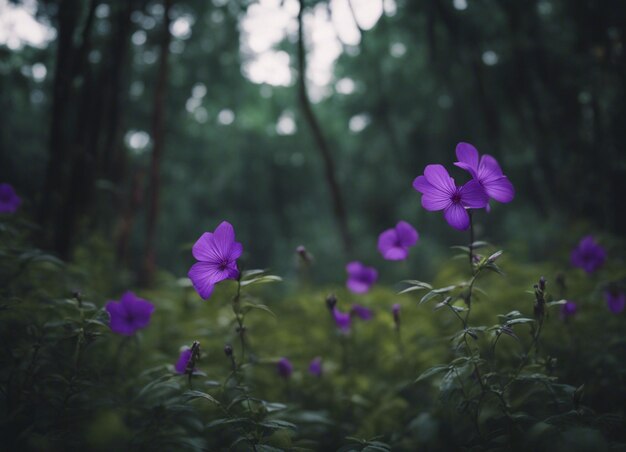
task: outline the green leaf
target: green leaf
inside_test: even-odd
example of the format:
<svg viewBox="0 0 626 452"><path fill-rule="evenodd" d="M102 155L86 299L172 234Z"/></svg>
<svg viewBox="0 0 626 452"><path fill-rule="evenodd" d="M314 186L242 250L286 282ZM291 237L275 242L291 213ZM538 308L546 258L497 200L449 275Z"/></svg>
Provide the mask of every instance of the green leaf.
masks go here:
<svg viewBox="0 0 626 452"><path fill-rule="evenodd" d="M276 315L270 310L270 308L265 305L261 304L260 304L247 303L242 306L242 312L245 314L254 309L260 310L268 313L276 319Z"/></svg>
<svg viewBox="0 0 626 452"><path fill-rule="evenodd" d="M567 300L563 299L561 300L554 301L548 302L546 303L547 307L557 306L566 304L567 302Z"/></svg>
<svg viewBox="0 0 626 452"><path fill-rule="evenodd" d="M282 281L282 278L278 276L274 275L264 275L255 278L243 281L241 281L241 286L244 287L249 286L255 284L262 284L274 282L278 282Z"/></svg>
<svg viewBox="0 0 626 452"><path fill-rule="evenodd" d="M492 262L493 262L499 258L503 253L504 252L503 250L499 250L494 253L487 258L487 261Z"/></svg>
<svg viewBox="0 0 626 452"><path fill-rule="evenodd" d="M432 291L430 291L421 298L419 304L421 304L425 303L434 298L440 295Z"/></svg>
<svg viewBox="0 0 626 452"><path fill-rule="evenodd" d="M409 292L421 290L425 290L426 288L427 287L415 286L411 286L397 293L400 294L404 294Z"/></svg>
<svg viewBox="0 0 626 452"><path fill-rule="evenodd" d="M215 427L229 425L240 425L252 423L252 420L245 418L221 418L211 422L206 425L206 429L210 429Z"/></svg>
<svg viewBox="0 0 626 452"><path fill-rule="evenodd" d="M433 289L432 292L437 294L441 294L449 292L457 287L456 285L451 285L441 288L437 289Z"/></svg>
<svg viewBox="0 0 626 452"><path fill-rule="evenodd" d="M269 414L270 413L285 410L287 407L287 405L280 403L262 401L263 405Z"/></svg>
<svg viewBox="0 0 626 452"><path fill-rule="evenodd" d="M510 319L521 316L522 315L518 310L514 310L504 315L498 315L499 318Z"/></svg>
<svg viewBox="0 0 626 452"><path fill-rule="evenodd" d="M258 269L255 269L251 270L247 270L242 272L242 280L245 280L257 275L263 274L267 272L266 270Z"/></svg>
<svg viewBox="0 0 626 452"><path fill-rule="evenodd" d="M516 318L514 319L508 320L506 323L506 325L510 326L511 325L529 323L534 323L535 321L534 319L524 318Z"/></svg>
<svg viewBox="0 0 626 452"><path fill-rule="evenodd" d="M433 287L429 284L425 282L417 280L404 280L403 283L406 283L413 286L416 286L428 289L432 289Z"/></svg>
<svg viewBox="0 0 626 452"><path fill-rule="evenodd" d="M219 406L221 405L219 401L210 395L206 393L200 391L194 390L188 390L190 391L186 391L183 395L187 397L190 400L201 398L207 400L216 405Z"/></svg>
<svg viewBox="0 0 626 452"><path fill-rule="evenodd" d="M451 368L448 366L437 366L429 369L422 373L415 381L415 383L419 382L439 373L446 371L447 371Z"/></svg>
<svg viewBox="0 0 626 452"><path fill-rule="evenodd" d="M294 424L286 421L280 420L266 420L266 421L259 423L259 425L267 428L276 429L283 429L296 430L297 426Z"/></svg>

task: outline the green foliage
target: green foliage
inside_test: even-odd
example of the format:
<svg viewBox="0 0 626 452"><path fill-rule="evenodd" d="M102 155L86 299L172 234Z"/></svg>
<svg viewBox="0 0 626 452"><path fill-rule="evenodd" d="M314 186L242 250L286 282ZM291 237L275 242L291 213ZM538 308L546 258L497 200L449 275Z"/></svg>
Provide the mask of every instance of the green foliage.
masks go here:
<svg viewBox="0 0 626 452"><path fill-rule="evenodd" d="M3 281L0 304L2 351L0 377L1 438L10 449L33 450L66 448L109 449L236 450L357 450L361 451L478 449L553 450L624 447L625 356L621 317L610 314L600 297L603 281L626 278L623 267L608 265L598 277L581 278L577 270L559 275L560 289L549 282L546 290L523 291L542 273L550 274L548 267L521 264L504 255L498 263L507 274L490 272L494 258L474 257L470 279L465 260L454 259L442 268L432 284L408 279L409 289L399 295L380 287L359 298L335 287L341 309L353 301L376 310L375 318L365 323L354 317L350 335L337 332L325 303L326 291L308 289L281 293L273 283L281 279L262 271L245 271L240 281L222 282L209 302L200 300L188 283L162 273L158 287L140 294L157 305L150 326L131 337L116 336L109 329L103 301L118 296L118 288L101 294L102 284L85 272L92 258L86 250L84 260L70 266L31 247L29 235L37 231L16 217L1 222L0 276ZM200 341L200 358L189 376L174 373L179 347ZM580 315L563 321L557 313L564 300L555 300L551 290L580 302ZM279 378L275 366L280 356L287 356L296 368L290 379ZM317 378L306 371L310 359L322 356L323 374ZM402 329L395 329L390 307L401 302ZM532 305L544 299L546 312L541 317ZM232 344L232 355L223 353L225 343Z"/></svg>

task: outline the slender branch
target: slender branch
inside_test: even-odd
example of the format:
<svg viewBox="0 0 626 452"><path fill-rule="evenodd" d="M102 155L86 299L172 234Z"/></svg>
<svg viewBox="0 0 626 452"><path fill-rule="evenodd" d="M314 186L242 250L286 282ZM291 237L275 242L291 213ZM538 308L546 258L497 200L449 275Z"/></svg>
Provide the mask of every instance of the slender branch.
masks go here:
<svg viewBox="0 0 626 452"><path fill-rule="evenodd" d="M308 124L319 152L323 160L326 180L332 197L333 207L333 212L339 228L344 249L348 253L352 250L352 245L348 227L346 210L341 190L336 177L336 170L330 147L324 135L318 120L313 111L311 103L307 93L306 78L306 53L304 45L303 21L304 5L304 0L300 0L300 9L298 15L298 74L299 79L298 88L298 94L300 103L304 118Z"/></svg>

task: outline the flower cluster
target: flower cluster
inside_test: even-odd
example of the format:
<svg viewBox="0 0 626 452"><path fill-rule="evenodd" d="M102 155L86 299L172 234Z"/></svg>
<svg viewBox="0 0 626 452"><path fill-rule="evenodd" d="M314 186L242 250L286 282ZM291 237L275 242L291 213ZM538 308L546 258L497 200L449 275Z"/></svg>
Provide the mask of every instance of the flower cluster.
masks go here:
<svg viewBox="0 0 626 452"><path fill-rule="evenodd" d="M467 209L475 209L488 208L489 198L505 203L511 202L515 194L512 184L503 173L497 161L491 155L484 155L480 157L475 147L467 143L459 143L456 148L456 153L458 160L455 165L468 171L473 178L462 186L457 185L444 166L437 164L427 165L423 175L418 176L413 183L414 189L422 194L422 205L426 210L433 211L443 210L446 221L454 228L460 230L467 230L471 224Z"/></svg>

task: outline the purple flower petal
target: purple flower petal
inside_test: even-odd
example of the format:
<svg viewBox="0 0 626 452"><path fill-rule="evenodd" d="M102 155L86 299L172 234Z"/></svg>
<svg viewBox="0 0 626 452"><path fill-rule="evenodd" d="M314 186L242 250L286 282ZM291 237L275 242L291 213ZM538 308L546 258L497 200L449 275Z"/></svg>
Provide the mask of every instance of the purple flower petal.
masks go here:
<svg viewBox="0 0 626 452"><path fill-rule="evenodd" d="M213 233L205 232L195 243L192 248L192 254L195 259L201 261L218 260L219 256L215 252L215 247L213 237Z"/></svg>
<svg viewBox="0 0 626 452"><path fill-rule="evenodd" d="M185 347L180 353L180 355L175 367L176 372L180 374L185 374L188 363L192 355L192 351L190 347Z"/></svg>
<svg viewBox="0 0 626 452"><path fill-rule="evenodd" d="M212 295L215 283L212 276L215 267L213 264L206 262L198 262L192 266L188 273L188 275L194 287L201 297L206 300Z"/></svg>
<svg viewBox="0 0 626 452"><path fill-rule="evenodd" d="M457 157L460 161L455 163L455 165L468 171L472 175L473 179L482 185L488 197L502 203L511 202L515 194L512 183L504 175L500 166L495 158L486 154L479 158L478 151L471 145L467 143L460 143L457 146ZM487 203L483 208L488 206Z"/></svg>
<svg viewBox="0 0 626 452"><path fill-rule="evenodd" d="M277 371L280 376L286 379L290 377L293 371L293 367L291 363L288 359L283 357L278 361L277 366Z"/></svg>
<svg viewBox="0 0 626 452"><path fill-rule="evenodd" d="M456 192L456 186L454 182L454 179L450 177L446 169L442 165L436 164L430 164L432 165L427 165L424 171L424 175L427 181L435 188L446 193L450 194Z"/></svg>
<svg viewBox="0 0 626 452"><path fill-rule="evenodd" d="M386 260L404 260L408 255L408 249L400 244L398 234L396 229L392 228L382 232L379 236L378 243L378 250Z"/></svg>
<svg viewBox="0 0 626 452"><path fill-rule="evenodd" d="M3 182L0 186L0 213L14 213L18 208L21 204L21 199L16 193L14 189L11 185Z"/></svg>
<svg viewBox="0 0 626 452"><path fill-rule="evenodd" d="M351 323L351 318L349 313L345 313L341 312L338 308L333 308L333 316L336 325L342 332L347 333L350 331Z"/></svg>
<svg viewBox="0 0 626 452"><path fill-rule="evenodd" d="M486 154L481 157L480 162L477 173L477 178L481 182L487 182L502 177L503 173L501 168L496 159L490 155Z"/></svg>
<svg viewBox="0 0 626 452"><path fill-rule="evenodd" d="M451 204L444 212L444 216L449 225L458 230L464 230L468 229L469 225L469 216L464 207L459 204Z"/></svg>
<svg viewBox="0 0 626 452"><path fill-rule="evenodd" d="M361 319L364 320L371 320L373 317L373 311L370 309L366 307L357 304L353 304L351 308L351 313L353 313Z"/></svg>
<svg viewBox="0 0 626 452"><path fill-rule="evenodd" d="M235 231L230 223L223 221L213 233L205 232L194 245L192 253L200 262L193 265L188 274L195 288L203 299L209 298L212 294L214 285L226 279L235 279L239 277L239 273L236 260L241 256L243 249L241 243L235 241Z"/></svg>
<svg viewBox="0 0 626 452"><path fill-rule="evenodd" d="M498 178L488 182L483 182L482 184L487 195L491 198L499 202L503 203L507 203L513 200L515 193L514 188L512 184L506 176L502 176Z"/></svg>
<svg viewBox="0 0 626 452"><path fill-rule="evenodd" d="M480 183L475 180L470 180L459 189L460 201L464 207L473 208L484 208L488 202L488 197Z"/></svg>
<svg viewBox="0 0 626 452"><path fill-rule="evenodd" d="M379 235L378 244L378 249L384 258L388 260L403 260L407 258L409 249L412 246L417 242L419 236L416 230L408 223L404 221L400 221L395 227L384 231Z"/></svg>
<svg viewBox="0 0 626 452"><path fill-rule="evenodd" d="M361 294L367 292L377 279L379 273L372 267L367 267L358 261L354 261L347 264L346 268L348 275L347 286L352 292Z"/></svg>
<svg viewBox="0 0 626 452"><path fill-rule="evenodd" d="M408 223L404 221L399 221L395 228L397 232L398 239L401 245L405 247L410 247L416 244L419 238L419 235L417 231L413 226Z"/></svg>
<svg viewBox="0 0 626 452"><path fill-rule="evenodd" d="M609 309L612 313L617 314L622 312L626 306L626 296L624 293L620 293L612 291L605 291L604 293L606 302Z"/></svg>
<svg viewBox="0 0 626 452"><path fill-rule="evenodd" d="M135 329L141 329L145 327L149 324L151 316L154 310L154 305L146 300L139 298L133 292L128 291L121 297L120 302L124 308L127 314L132 320L131 322Z"/></svg>
<svg viewBox="0 0 626 452"><path fill-rule="evenodd" d="M577 304L573 301L568 300L566 303L561 306L561 318L566 319L575 315L577 311Z"/></svg>
<svg viewBox="0 0 626 452"><path fill-rule="evenodd" d="M105 304L105 309L108 313L110 317L109 325L112 331L118 334L129 336L134 333L134 327L129 319L125 310L121 303L114 301L110 301Z"/></svg>
<svg viewBox="0 0 626 452"><path fill-rule="evenodd" d="M113 332L123 335L132 335L138 330L144 328L149 324L151 316L154 310L154 305L148 301L140 298L131 292L126 292L121 298L119 302L115 301L110 301L105 305L105 309L109 313L110 319L110 327Z"/></svg>
<svg viewBox="0 0 626 452"><path fill-rule="evenodd" d="M427 181L426 177L422 176L418 176L414 181L413 185L414 189L422 194L422 205L426 210L433 211L444 210L450 203L450 195L445 191L443 191L435 187Z"/></svg>
<svg viewBox="0 0 626 452"><path fill-rule="evenodd" d="M455 165L462 168L468 170L475 178L479 167L479 154L477 150L473 145L463 142L459 142L456 147L456 155L459 162L455 163Z"/></svg>
<svg viewBox="0 0 626 452"><path fill-rule="evenodd" d="M319 377L322 375L322 358L320 357L315 357L310 363L308 370L310 374L314 376Z"/></svg>
<svg viewBox="0 0 626 452"><path fill-rule="evenodd" d="M574 267L582 268L585 272L590 273L594 272L602 266L606 259L606 252L604 248L597 243L591 235L585 237L580 241L578 246L571 252L571 262Z"/></svg>

